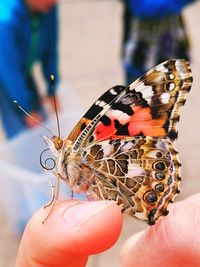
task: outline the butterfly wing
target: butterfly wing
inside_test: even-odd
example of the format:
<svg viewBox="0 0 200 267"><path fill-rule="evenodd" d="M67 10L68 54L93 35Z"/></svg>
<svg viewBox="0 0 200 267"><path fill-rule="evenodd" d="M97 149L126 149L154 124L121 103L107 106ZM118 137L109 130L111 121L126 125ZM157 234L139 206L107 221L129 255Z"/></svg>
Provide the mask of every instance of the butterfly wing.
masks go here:
<svg viewBox="0 0 200 267"><path fill-rule="evenodd" d="M180 181L180 164L178 158L178 154L174 147L174 141L177 137L177 131L176 127L179 119L180 108L185 102L186 96L191 87L192 81L192 77L189 64L184 60L169 60L157 66L126 88L119 86L117 91L111 89L104 94L90 109L73 130L69 137L73 144L73 151L81 154L82 158L82 162L90 171L93 178L91 188L95 197L102 199L114 199L127 212L134 216L147 222L152 225L161 216L167 214L167 207L177 193ZM109 100L107 94L112 94Z"/></svg>
<svg viewBox="0 0 200 267"><path fill-rule="evenodd" d="M173 201L175 195L179 192L180 174L179 175L180 164L177 157L177 151L173 148L173 144L168 138L140 137L134 138L130 138L101 141L89 147L84 150L83 160L87 164L90 171L94 176L90 190L93 198L106 199L117 201L117 204L121 206L122 210L137 218L147 222L148 224L153 225L159 217L168 214L167 207L169 203Z"/></svg>
<svg viewBox="0 0 200 267"><path fill-rule="evenodd" d="M92 127L90 126L89 126L96 117L104 110L106 106L116 98L126 87L122 86L116 86L111 88L107 91L101 96L95 102L80 120L76 125L69 135L67 139L72 141L73 144L76 140L87 127Z"/></svg>
<svg viewBox="0 0 200 267"><path fill-rule="evenodd" d="M163 63L154 68L138 79L126 88L120 87L120 89L111 101L96 102L96 107L99 103L101 107L100 112L92 119L91 119L85 123L85 116L80 123L79 128L84 129L77 138L74 144L74 150L81 150L81 148L98 141L109 139L113 139L131 136L139 136L137 135L163 137L168 136L171 140L175 140L177 137L177 131L176 126L179 116L180 107L185 103L185 98L191 87L192 81L191 69L187 61L180 59L178 60L170 60ZM93 106L89 111L92 113L94 109ZM74 130L70 136L71 137L76 130Z"/></svg>

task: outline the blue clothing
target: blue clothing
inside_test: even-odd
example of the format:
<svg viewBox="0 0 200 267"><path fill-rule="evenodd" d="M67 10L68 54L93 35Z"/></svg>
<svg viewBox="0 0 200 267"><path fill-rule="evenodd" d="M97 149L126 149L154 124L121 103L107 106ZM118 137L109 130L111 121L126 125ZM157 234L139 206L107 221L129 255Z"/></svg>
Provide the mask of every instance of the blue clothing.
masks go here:
<svg viewBox="0 0 200 267"><path fill-rule="evenodd" d="M127 0L129 8L134 16L145 19L156 18L156 19L171 15L176 15L180 13L184 6L190 3L196 1L194 0Z"/></svg>
<svg viewBox="0 0 200 267"><path fill-rule="evenodd" d="M124 6L124 12L123 21L124 31L122 52L125 75L127 85L129 84L142 75L148 70L160 63L171 58L182 58L188 60L190 56L189 53L189 42L183 19L182 20L181 12L182 8L187 4L195 0L127 0L123 0Z"/></svg>
<svg viewBox="0 0 200 267"><path fill-rule="evenodd" d="M24 114L17 109L12 102L15 100L28 112L34 111L39 112L41 109L40 97L31 72L33 64L38 60L41 64L42 70L47 86L47 95L52 95L53 93L49 82L49 78L52 73L55 77L55 81L58 82L58 78L57 63L58 59L57 52L57 36L58 32L57 25L57 8L53 7L48 13L32 13L23 0L1 0L0 3L0 99L0 113L3 118L3 122L9 119L9 111L13 116L7 126L4 123L4 127L8 137L12 137L24 127ZM21 121L20 125L18 125L17 121ZM8 127L9 123L10 123L9 130Z"/></svg>

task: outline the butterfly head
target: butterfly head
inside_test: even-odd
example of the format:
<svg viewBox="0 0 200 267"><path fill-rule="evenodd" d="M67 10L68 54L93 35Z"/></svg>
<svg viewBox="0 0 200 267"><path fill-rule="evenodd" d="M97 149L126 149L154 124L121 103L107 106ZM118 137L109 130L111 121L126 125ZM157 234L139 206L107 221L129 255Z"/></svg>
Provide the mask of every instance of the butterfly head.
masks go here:
<svg viewBox="0 0 200 267"><path fill-rule="evenodd" d="M64 141L62 138L54 136L50 138L45 136L41 136L45 142L47 146L47 148L42 151L40 155L40 163L42 167L46 170L52 170L56 167L58 158L59 158L62 153L64 146ZM50 150L51 156L47 158L44 161L43 154ZM48 163L50 162L51 164Z"/></svg>
<svg viewBox="0 0 200 267"><path fill-rule="evenodd" d="M62 138L54 136L50 138L45 136L42 136L42 137L44 140L50 151L54 153L54 152L58 152L63 148L64 144L64 142Z"/></svg>
<svg viewBox="0 0 200 267"><path fill-rule="evenodd" d="M52 139L53 144L56 150L59 151L62 149L64 143L62 138L58 137L55 137L55 135Z"/></svg>

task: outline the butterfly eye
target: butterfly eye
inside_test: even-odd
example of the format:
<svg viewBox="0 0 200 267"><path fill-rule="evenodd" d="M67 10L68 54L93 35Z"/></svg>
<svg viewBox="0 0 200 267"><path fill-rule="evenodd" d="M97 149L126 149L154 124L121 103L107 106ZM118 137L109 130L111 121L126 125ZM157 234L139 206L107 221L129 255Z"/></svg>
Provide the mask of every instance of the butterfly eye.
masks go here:
<svg viewBox="0 0 200 267"><path fill-rule="evenodd" d="M53 140L54 145L56 150L58 150L58 151L62 148L63 144L63 140L61 138L57 137L56 136Z"/></svg>
<svg viewBox="0 0 200 267"><path fill-rule="evenodd" d="M144 201L149 204L152 204L156 202L158 198L157 199L157 194L153 191L149 191L145 193L143 199L144 197Z"/></svg>

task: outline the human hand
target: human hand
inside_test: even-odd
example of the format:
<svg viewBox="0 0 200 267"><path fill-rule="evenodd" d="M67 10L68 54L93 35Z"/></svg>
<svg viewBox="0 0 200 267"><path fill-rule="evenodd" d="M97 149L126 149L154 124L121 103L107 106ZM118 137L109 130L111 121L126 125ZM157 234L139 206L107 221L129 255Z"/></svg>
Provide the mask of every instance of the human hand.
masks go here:
<svg viewBox="0 0 200 267"><path fill-rule="evenodd" d="M16 267L49 267L47 266L62 267L66 266L73 267L85 267L89 255L99 253L111 247L115 242L120 234L122 223L122 215L120 209L114 202L106 201L82 202L74 200L60 201L56 203L52 212L44 224L42 222L48 213L48 208L39 210L32 218L29 222L25 230L20 246L16 263Z"/></svg>
<svg viewBox="0 0 200 267"><path fill-rule="evenodd" d="M117 239L120 233L122 222L122 217L120 209L114 203L101 201L97 202L88 202L84 203L75 201L66 201L57 203L54 210L44 225L41 223L44 218L47 211L43 209L36 213L29 223L24 233L18 255L16 267L27 267L32 266L36 267L53 266L62 267L67 266L80 267L84 267L87 261L88 255L99 253L107 249L113 245ZM200 266L200 194L178 203L171 206L169 215L158 221L156 225L149 228L135 244L135 236L129 239L122 248L120 259L121 267L141 267L145 266L152 267L195 267Z"/></svg>
<svg viewBox="0 0 200 267"><path fill-rule="evenodd" d="M122 248L120 260L122 267L142 267L146 266L151 267L200 267L200 193L195 195L183 201L171 205L169 210L169 215L159 220L156 225L151 227L141 235L137 241L134 236L130 237Z"/></svg>
<svg viewBox="0 0 200 267"><path fill-rule="evenodd" d="M26 124L28 128L33 128L39 125L39 123L43 122L42 121L42 117L39 112L30 112L28 117L28 115L25 116L25 124Z"/></svg>

